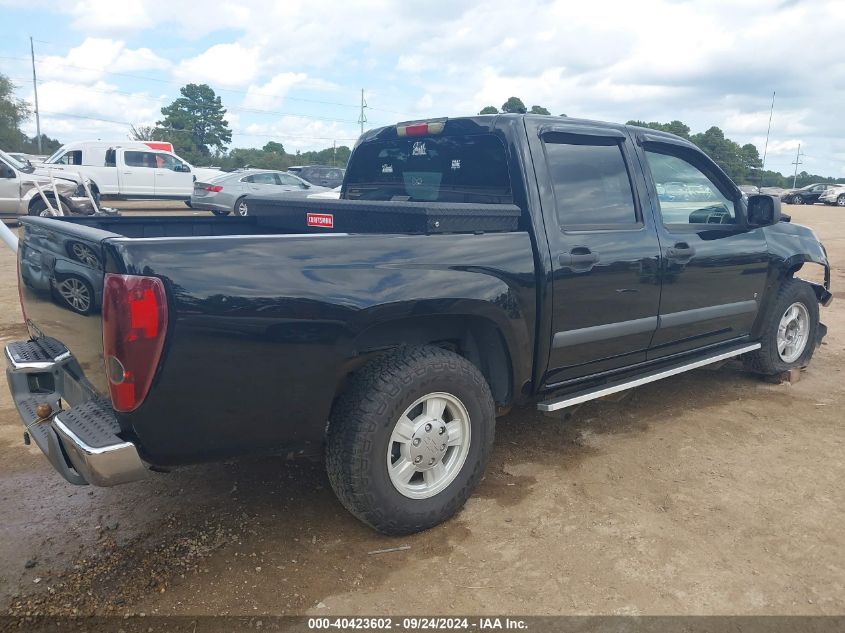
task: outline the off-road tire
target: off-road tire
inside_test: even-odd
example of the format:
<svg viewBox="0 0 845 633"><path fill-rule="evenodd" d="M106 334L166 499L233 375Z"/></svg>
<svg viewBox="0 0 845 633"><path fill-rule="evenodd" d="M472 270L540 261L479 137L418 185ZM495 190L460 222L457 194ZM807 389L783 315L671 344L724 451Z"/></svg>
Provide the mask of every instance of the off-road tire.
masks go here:
<svg viewBox="0 0 845 633"><path fill-rule="evenodd" d="M354 373L348 387L334 405L327 433L326 466L331 484L342 505L364 523L387 535L406 535L430 528L448 519L460 509L481 479L492 452L495 428L494 401L486 380L475 366L459 355L433 346L404 348L375 360ZM412 499L401 494L391 482L387 467L387 452L394 425L409 406L419 398L432 392L446 392L459 399L469 412L471 431L470 447L465 462L453 481L441 492L425 499Z"/></svg>
<svg viewBox="0 0 845 633"><path fill-rule="evenodd" d="M761 329L761 348L742 357L746 370L765 375L773 375L795 368L802 368L808 366L816 347L819 322L819 309L817 297L809 284L798 279L788 279L781 285L776 298L766 314ZM804 350L798 359L790 363L784 362L778 354L777 345L777 335L779 323L787 308L798 301L804 304L810 316L810 328Z"/></svg>

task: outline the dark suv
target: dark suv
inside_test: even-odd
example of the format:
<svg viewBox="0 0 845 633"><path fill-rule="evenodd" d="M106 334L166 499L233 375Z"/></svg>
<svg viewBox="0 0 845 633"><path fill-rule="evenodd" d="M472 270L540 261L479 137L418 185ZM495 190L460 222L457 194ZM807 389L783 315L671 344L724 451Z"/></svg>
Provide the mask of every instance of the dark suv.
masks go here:
<svg viewBox="0 0 845 633"><path fill-rule="evenodd" d="M346 169L326 166L304 166L288 170L312 184L325 187L332 188L339 187L342 183Z"/></svg>

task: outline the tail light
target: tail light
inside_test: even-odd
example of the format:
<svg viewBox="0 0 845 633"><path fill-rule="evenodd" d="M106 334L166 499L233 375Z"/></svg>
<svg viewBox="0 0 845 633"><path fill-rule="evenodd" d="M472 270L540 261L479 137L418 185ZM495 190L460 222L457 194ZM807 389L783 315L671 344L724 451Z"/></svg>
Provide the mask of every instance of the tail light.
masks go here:
<svg viewBox="0 0 845 633"><path fill-rule="evenodd" d="M219 185L209 185L205 187L204 188L205 191L214 192L219 192L223 190L223 187Z"/></svg>
<svg viewBox="0 0 845 633"><path fill-rule="evenodd" d="M167 308L165 290L162 282L159 278L106 273L105 278L102 312L104 358L111 398L115 410L122 412L132 411L140 405L147 395L160 359L167 327Z"/></svg>

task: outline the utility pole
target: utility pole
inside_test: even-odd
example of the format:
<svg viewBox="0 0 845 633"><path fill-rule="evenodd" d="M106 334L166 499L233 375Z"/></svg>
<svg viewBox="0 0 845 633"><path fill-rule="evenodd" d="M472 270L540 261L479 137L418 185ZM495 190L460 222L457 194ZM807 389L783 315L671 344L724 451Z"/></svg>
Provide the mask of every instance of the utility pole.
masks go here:
<svg viewBox="0 0 845 633"><path fill-rule="evenodd" d="M775 92L773 91L772 101L768 126L766 139L764 149L764 153L762 161L761 173L760 186L763 187L763 173L765 170L765 166L767 153L767 149L771 127L775 97Z"/></svg>
<svg viewBox="0 0 845 633"><path fill-rule="evenodd" d="M332 166L336 166L336 140L333 140L333 151Z"/></svg>
<svg viewBox="0 0 845 633"><path fill-rule="evenodd" d="M34 48L33 39L30 35L31 52L34 96L35 110L37 132L37 141L38 153L42 154L42 141L40 127L40 120L38 100L37 89L36 69L35 65Z"/></svg>
<svg viewBox="0 0 845 633"><path fill-rule="evenodd" d="M362 135L364 131L364 124L368 121L364 110L368 107L364 97L364 89L362 89L361 92L360 113L358 121L360 125L361 133Z"/></svg>
<svg viewBox="0 0 845 633"><path fill-rule="evenodd" d="M797 188L796 187L797 174L798 166L804 163L800 162L801 150L801 146L799 142L796 158L794 164L795 166L793 182L793 189Z"/></svg>

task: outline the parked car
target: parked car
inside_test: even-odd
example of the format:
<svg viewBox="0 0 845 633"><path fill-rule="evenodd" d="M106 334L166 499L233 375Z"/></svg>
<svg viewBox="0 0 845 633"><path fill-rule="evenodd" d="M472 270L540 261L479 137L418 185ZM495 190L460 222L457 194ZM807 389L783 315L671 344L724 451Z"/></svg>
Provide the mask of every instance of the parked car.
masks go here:
<svg viewBox="0 0 845 633"><path fill-rule="evenodd" d="M740 191L747 195L759 194L761 192L759 187L752 185L740 185L739 187Z"/></svg>
<svg viewBox="0 0 845 633"><path fill-rule="evenodd" d="M56 177L52 179L35 168L30 162L24 163L0 150L0 217L17 219L20 215L52 215L51 208L64 214L90 214L94 212L94 208L78 178ZM44 197L38 192L36 184L41 187ZM54 181L56 186L56 191L52 190ZM55 199L58 191L58 200Z"/></svg>
<svg viewBox="0 0 845 633"><path fill-rule="evenodd" d="M312 184L329 188L333 188L341 185L345 174L345 169L335 167L323 166L313 166L292 167L287 170L293 173Z"/></svg>
<svg viewBox="0 0 845 633"><path fill-rule="evenodd" d="M272 449L324 454L331 484L343 505L366 524L391 535L429 529L458 511L481 479L492 454L496 414L529 403L548 413L736 356L755 372L772 374L807 365L826 331L818 312L831 301L829 261L813 231L786 221L776 197L742 194L712 160L689 141L656 130L545 116L509 114L414 122L367 131L353 150L340 200L277 196L251 198L250 216L220 221L202 217L24 218L19 252L21 301L32 338L6 345L8 382L23 423L52 464L69 482L114 485L195 462ZM89 275L103 296L101 313L56 309L58 299L28 277L46 259L65 260L70 243L90 248ZM656 182L706 185L707 200L656 201ZM799 280L801 265L822 267L824 283Z"/></svg>
<svg viewBox="0 0 845 633"><path fill-rule="evenodd" d="M845 185L837 185L828 189L819 197L819 201L829 205L836 205L841 207L845 207Z"/></svg>
<svg viewBox="0 0 845 633"><path fill-rule="evenodd" d="M813 204L819 201L820 196L829 189L838 185L824 183L813 184L797 189L789 190L780 195L783 202L799 205L804 204Z"/></svg>
<svg viewBox="0 0 845 633"><path fill-rule="evenodd" d="M292 174L280 171L249 169L222 175L205 182L199 181L195 182L190 202L191 208L209 210L216 215L233 215L245 216L249 214L249 197L259 195L274 195L284 192L299 191L310 194L326 191L324 187L317 187Z"/></svg>
<svg viewBox="0 0 845 633"><path fill-rule="evenodd" d="M119 146L89 143L78 149L61 149L37 168L60 174L80 174L91 181L94 195L122 199L167 199L188 200L192 194L194 181L207 180L223 173L218 169L194 167L170 151L148 147L152 142L140 143L128 142Z"/></svg>

